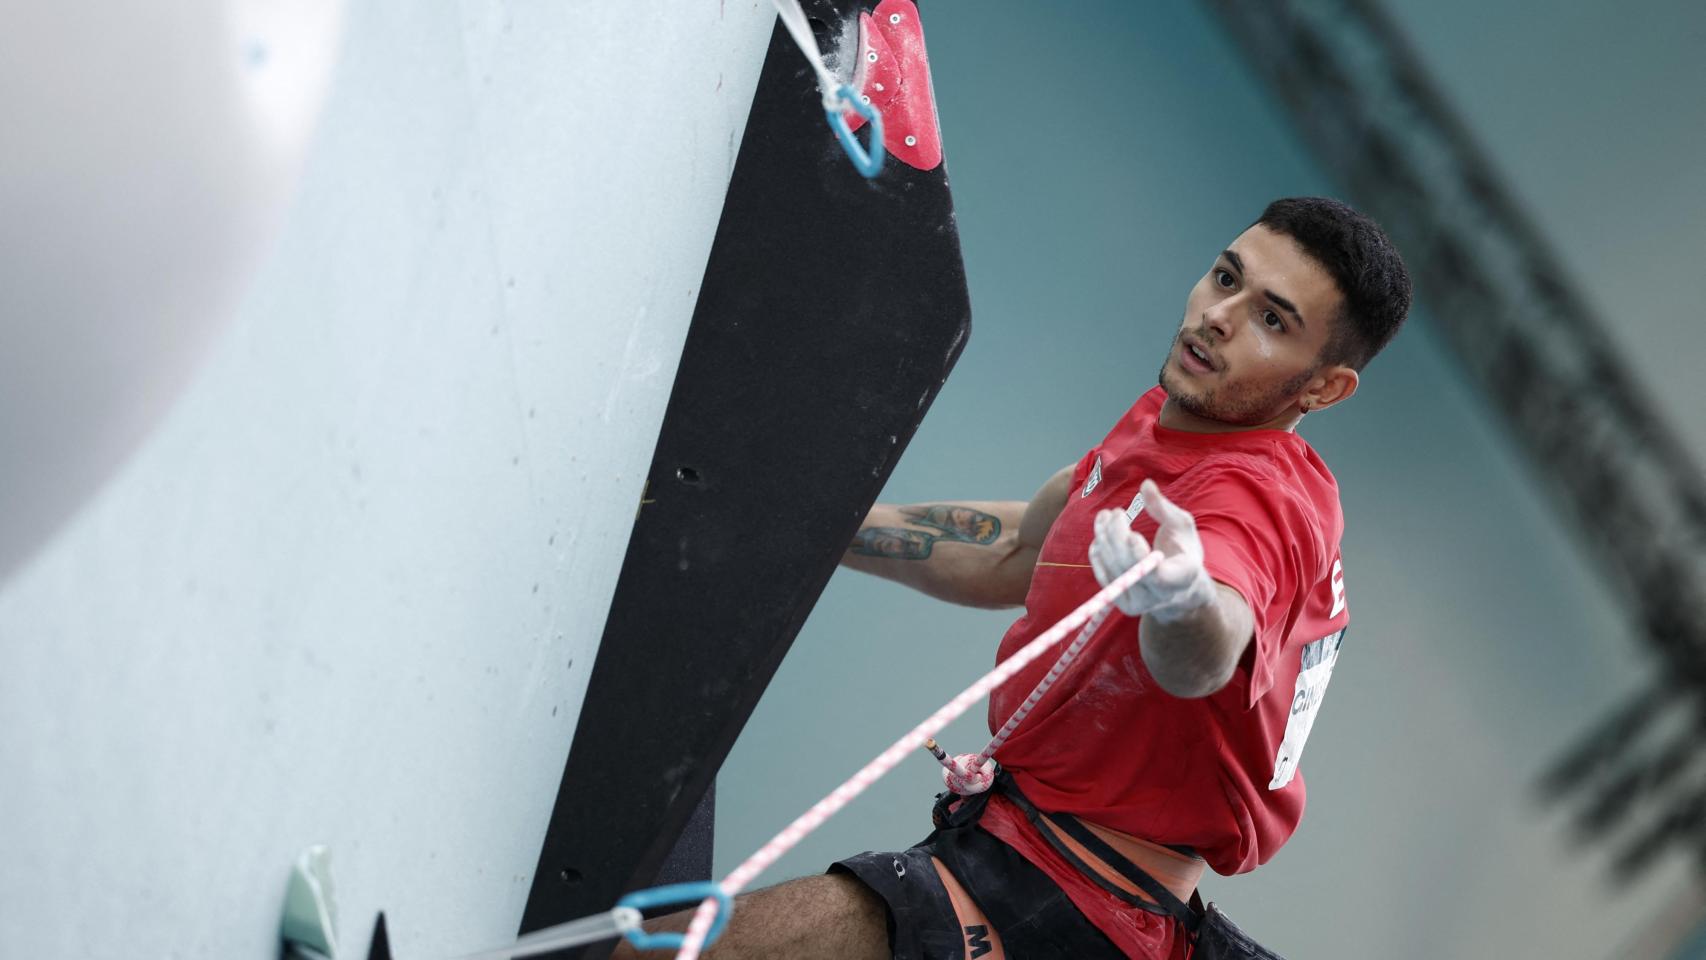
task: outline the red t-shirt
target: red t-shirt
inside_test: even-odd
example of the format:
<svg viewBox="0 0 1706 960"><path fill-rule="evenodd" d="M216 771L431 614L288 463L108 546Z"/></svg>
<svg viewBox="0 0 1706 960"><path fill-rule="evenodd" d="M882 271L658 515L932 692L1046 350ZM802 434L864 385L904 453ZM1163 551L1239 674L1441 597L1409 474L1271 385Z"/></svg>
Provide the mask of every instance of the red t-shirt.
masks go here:
<svg viewBox="0 0 1706 960"><path fill-rule="evenodd" d="M1270 859L1295 830L1305 806L1305 784L1296 766L1331 673L1347 618L1339 548L1343 524L1335 479L1315 452L1296 433L1274 430L1205 434L1170 430L1157 423L1165 392L1158 387L1146 393L1076 468L1068 501L1044 542L1022 616L1004 636L997 657L1003 660L1099 590L1087 557L1096 512L1115 506L1135 516L1134 529L1153 541L1157 523L1135 507L1141 481L1152 478L1169 498L1195 516L1210 576L1240 592L1254 614L1255 637L1228 686L1208 697L1181 700L1157 686L1139 654L1138 621L1115 611L996 756L1024 793L1042 810L1064 813L1153 842L1193 847L1218 874L1243 873ZM1132 912L1067 866L1014 807L995 798L983 825L1046 872L1118 943L1132 921L1106 912ZM1041 658L991 695L989 727L997 730L1055 662L1053 654Z"/></svg>

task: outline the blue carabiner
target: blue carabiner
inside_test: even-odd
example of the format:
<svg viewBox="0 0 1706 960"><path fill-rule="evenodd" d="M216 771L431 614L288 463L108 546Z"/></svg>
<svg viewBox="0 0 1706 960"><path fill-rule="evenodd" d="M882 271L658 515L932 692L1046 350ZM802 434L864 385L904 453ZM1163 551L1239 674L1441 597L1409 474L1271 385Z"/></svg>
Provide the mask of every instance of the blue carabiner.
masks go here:
<svg viewBox="0 0 1706 960"><path fill-rule="evenodd" d="M732 900L718 883L707 881L669 885L633 892L620 899L617 905L642 910L657 906L693 903L714 897L718 904L717 912L703 945L707 947L716 941L725 927L733 908ZM651 933L636 929L624 931L624 935L637 950L678 949L685 941L684 934L671 932Z"/></svg>
<svg viewBox="0 0 1706 960"><path fill-rule="evenodd" d="M883 121L879 110L859 97L850 85L842 85L838 92L839 98L847 102L851 108L865 118L871 127L870 136L871 146L868 151L861 147L839 109L825 109L829 124L855 167L865 178L875 178L881 170L885 155L883 140Z"/></svg>

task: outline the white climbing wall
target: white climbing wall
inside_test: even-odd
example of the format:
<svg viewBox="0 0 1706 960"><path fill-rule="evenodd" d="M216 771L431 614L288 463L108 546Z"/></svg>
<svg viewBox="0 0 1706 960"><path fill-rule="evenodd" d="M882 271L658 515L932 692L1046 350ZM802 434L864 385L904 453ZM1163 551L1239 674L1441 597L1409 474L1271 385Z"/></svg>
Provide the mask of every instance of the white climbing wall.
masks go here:
<svg viewBox="0 0 1706 960"><path fill-rule="evenodd" d="M364 942L376 910L387 910L398 957L427 960L503 941L515 933L774 17L770 4L746 0L596 4L375 1L349 5L344 47L296 203L278 245L198 377L141 451L0 591L0 957L271 959L287 867L306 844L330 845L345 944Z"/></svg>

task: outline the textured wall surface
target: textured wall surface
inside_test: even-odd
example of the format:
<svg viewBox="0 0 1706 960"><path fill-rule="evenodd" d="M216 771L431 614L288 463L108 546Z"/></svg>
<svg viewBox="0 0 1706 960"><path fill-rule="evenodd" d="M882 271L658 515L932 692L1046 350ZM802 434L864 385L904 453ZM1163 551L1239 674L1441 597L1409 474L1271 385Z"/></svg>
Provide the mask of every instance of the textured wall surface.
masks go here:
<svg viewBox="0 0 1706 960"><path fill-rule="evenodd" d="M398 956L432 958L514 935L774 16L767 3L381 3L352 5L341 64L291 221L231 330L185 398L135 460L0 594L0 956L271 959L287 867L305 844L330 844L346 940L364 940L375 909L387 909Z"/></svg>

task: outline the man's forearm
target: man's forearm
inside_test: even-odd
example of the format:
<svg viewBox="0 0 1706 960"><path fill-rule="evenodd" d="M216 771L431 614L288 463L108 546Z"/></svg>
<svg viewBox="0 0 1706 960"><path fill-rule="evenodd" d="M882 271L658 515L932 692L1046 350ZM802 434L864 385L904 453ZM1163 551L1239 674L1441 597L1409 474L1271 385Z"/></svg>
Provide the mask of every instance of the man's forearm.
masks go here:
<svg viewBox="0 0 1706 960"><path fill-rule="evenodd" d="M1020 526L1027 504L1023 501L980 501L902 506L879 504L873 507L842 559L845 566L899 582L943 600L977 607L1002 607L1022 604L1035 561L1034 551L1020 543Z"/></svg>
<svg viewBox="0 0 1706 960"><path fill-rule="evenodd" d="M1238 592L1223 584L1216 583L1215 600L1167 622L1153 615L1146 615L1140 621L1139 633L1140 651L1146 666L1162 688L1175 696L1189 698L1207 696L1223 688L1231 678L1254 633L1254 621L1249 606Z"/></svg>

